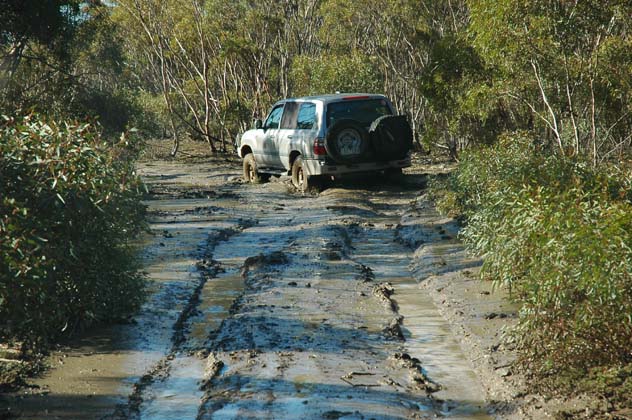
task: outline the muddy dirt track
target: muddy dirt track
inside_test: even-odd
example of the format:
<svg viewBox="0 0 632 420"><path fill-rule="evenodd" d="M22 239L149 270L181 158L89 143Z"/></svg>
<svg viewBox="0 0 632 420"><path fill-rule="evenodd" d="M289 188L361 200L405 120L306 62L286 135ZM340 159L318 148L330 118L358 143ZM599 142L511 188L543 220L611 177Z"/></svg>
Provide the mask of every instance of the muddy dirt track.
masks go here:
<svg viewBox="0 0 632 420"><path fill-rule="evenodd" d="M212 164L146 163L139 168L152 194L147 202L153 235L147 237L141 247L150 285L148 299L140 314L126 324L99 330L60 348L52 357L53 370L29 390L13 397L10 415L22 418L105 419L364 419L489 418L495 408L485 403L485 391L448 324L419 282L442 271L475 269L481 263L458 253L454 227L440 217L420 198L427 178L422 174L408 173L403 180L387 182L378 178L352 180L337 184L321 193L298 195L285 178L261 185L242 184L238 163L217 161ZM425 224L423 233L412 226L412 213L416 225Z"/></svg>

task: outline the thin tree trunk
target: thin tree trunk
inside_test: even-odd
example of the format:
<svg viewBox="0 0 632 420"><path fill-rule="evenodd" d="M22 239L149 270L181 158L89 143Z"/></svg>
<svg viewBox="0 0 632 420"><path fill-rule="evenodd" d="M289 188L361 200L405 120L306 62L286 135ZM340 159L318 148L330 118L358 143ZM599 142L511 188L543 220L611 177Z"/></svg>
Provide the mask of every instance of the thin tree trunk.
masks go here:
<svg viewBox="0 0 632 420"><path fill-rule="evenodd" d="M534 61L531 61L532 69L533 67L535 77L541 94L542 99L551 117L551 122L549 125L552 130L554 134L559 148L562 154L564 153L563 145L559 129L556 115L549 102L541 79L539 75L537 67Z"/></svg>
<svg viewBox="0 0 632 420"><path fill-rule="evenodd" d="M591 76L590 83L590 88L591 100L590 104L591 108L591 131L592 153L593 167L597 167L597 150L596 127L596 107L595 103L594 82L594 77Z"/></svg>
<svg viewBox="0 0 632 420"><path fill-rule="evenodd" d="M574 150L576 155L579 155L580 151L580 145L578 129L575 118L571 91L570 88L570 77L568 65L568 59L565 53L564 56L564 60L566 81L565 85L566 89L567 99L573 130L575 142Z"/></svg>

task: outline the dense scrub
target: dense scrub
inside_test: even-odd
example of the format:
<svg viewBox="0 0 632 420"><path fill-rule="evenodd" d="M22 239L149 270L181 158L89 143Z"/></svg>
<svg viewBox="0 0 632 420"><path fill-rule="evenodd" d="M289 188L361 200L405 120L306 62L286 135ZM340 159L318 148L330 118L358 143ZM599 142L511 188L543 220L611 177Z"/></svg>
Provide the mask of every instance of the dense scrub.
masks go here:
<svg viewBox="0 0 632 420"><path fill-rule="evenodd" d="M139 201L142 185L133 170L133 159L136 153L123 137L118 145L109 144L102 140L95 125L86 124L45 122L34 115L20 119L5 118L0 124L0 303L0 341L18 341L33 349L40 349L60 335L92 323L119 318L138 307L143 295L143 283L128 241L142 229L144 208Z"/></svg>
<svg viewBox="0 0 632 420"><path fill-rule="evenodd" d="M482 276L510 289L513 297L521 303L520 320L515 336L522 353L521 362L541 378L553 377L564 378L578 374L583 377L588 370L598 375L602 372L615 377L611 370L632 363L632 206L629 174L617 169L606 167L594 168L582 160L544 152L526 136L516 135L502 139L497 145L465 153L458 169L447 181L447 191L440 192L435 184L435 194L441 209L466 217L466 225L462 231L462 238L476 252L484 257Z"/></svg>
<svg viewBox="0 0 632 420"><path fill-rule="evenodd" d="M387 0L383 1L301 0L257 0L230 2L218 0L127 0L109 1L51 0L26 9L19 0L9 0L0 11L0 110L35 109L50 116L68 117L98 116L111 134L133 124L150 136L172 136L174 153L178 151L178 138L185 135L208 142L211 151L226 151L238 134L251 126L254 118L264 118L271 104L284 97L350 91L385 92L392 100L398 113L408 115L417 142L426 150L445 150L455 157L469 146L494 143L499 133L509 130L529 130L561 151L571 147L576 154L588 157L594 165L632 151L632 87L630 76L632 65L632 2L616 0L557 1L543 0Z"/></svg>

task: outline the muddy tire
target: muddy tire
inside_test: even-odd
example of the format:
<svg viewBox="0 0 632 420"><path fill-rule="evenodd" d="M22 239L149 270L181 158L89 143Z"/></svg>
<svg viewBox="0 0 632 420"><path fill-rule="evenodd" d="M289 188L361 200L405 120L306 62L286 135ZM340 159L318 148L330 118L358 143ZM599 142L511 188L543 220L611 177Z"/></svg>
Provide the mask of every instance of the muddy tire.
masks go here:
<svg viewBox="0 0 632 420"><path fill-rule="evenodd" d="M385 161L403 159L413 146L413 133L406 116L403 115L395 116L381 116L373 122L369 130L369 135L378 160Z"/></svg>
<svg viewBox="0 0 632 420"><path fill-rule="evenodd" d="M302 159L299 155L294 161L292 166L291 173L292 183L296 189L300 192L307 192L312 185L312 181L310 176L306 173Z"/></svg>
<svg viewBox="0 0 632 420"><path fill-rule="evenodd" d="M403 169L401 168L389 168L384 170L384 174L388 177L395 177L402 176L403 174Z"/></svg>
<svg viewBox="0 0 632 420"><path fill-rule="evenodd" d="M384 175L386 180L391 182L395 182L402 181L404 177L402 168L389 168L384 170Z"/></svg>
<svg viewBox="0 0 632 420"><path fill-rule="evenodd" d="M348 119L342 119L334 124L327 135L325 143L325 147L329 155L338 163L356 163L370 160L372 155L371 147L368 133L364 127L356 121Z"/></svg>
<svg viewBox="0 0 632 420"><path fill-rule="evenodd" d="M270 176L267 174L260 174L258 171L258 167L253 154L249 153L244 157L243 162L243 177L244 181L252 183L259 183L264 182L268 180Z"/></svg>

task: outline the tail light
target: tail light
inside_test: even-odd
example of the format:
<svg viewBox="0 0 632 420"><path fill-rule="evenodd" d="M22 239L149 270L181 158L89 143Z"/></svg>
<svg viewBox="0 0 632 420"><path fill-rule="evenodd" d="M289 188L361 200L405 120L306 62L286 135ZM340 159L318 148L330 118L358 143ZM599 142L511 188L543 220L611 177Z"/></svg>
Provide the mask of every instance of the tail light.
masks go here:
<svg viewBox="0 0 632 420"><path fill-rule="evenodd" d="M313 147L313 151L314 155L321 156L328 154L325 147L325 143L323 138L317 138L314 140Z"/></svg>

